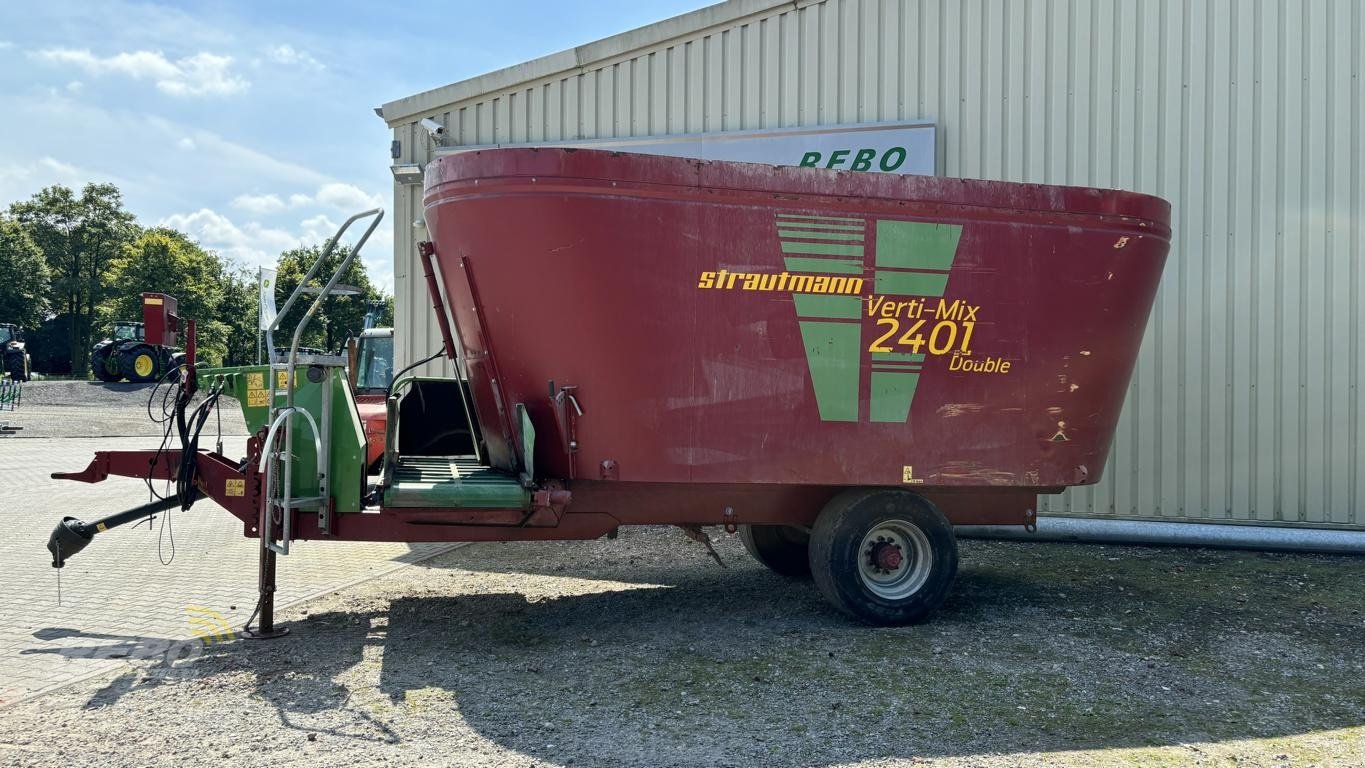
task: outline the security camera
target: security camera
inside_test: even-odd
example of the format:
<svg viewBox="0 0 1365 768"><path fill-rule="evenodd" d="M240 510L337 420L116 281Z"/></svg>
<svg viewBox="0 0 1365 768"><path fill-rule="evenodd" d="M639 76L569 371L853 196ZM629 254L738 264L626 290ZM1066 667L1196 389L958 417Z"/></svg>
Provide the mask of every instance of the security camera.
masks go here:
<svg viewBox="0 0 1365 768"><path fill-rule="evenodd" d="M439 139L445 134L445 127L440 123L430 118L424 118L420 120L420 124L428 133L434 139Z"/></svg>

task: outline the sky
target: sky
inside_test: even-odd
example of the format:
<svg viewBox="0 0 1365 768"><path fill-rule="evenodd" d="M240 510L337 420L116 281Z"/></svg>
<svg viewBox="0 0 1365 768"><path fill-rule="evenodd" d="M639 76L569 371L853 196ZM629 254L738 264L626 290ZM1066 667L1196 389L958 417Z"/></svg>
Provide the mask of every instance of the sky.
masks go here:
<svg viewBox="0 0 1365 768"><path fill-rule="evenodd" d="M373 110L383 103L623 32L707 5L709 0L475 1L339 2L148 2L0 1L0 209L54 183L77 188L90 181L117 183L128 207L144 225L166 225L188 232L203 245L247 267L273 263L280 250L324 241L348 215L378 204L391 209L392 180L388 154L391 134ZM392 228L386 221L362 253L373 281L392 293Z"/></svg>

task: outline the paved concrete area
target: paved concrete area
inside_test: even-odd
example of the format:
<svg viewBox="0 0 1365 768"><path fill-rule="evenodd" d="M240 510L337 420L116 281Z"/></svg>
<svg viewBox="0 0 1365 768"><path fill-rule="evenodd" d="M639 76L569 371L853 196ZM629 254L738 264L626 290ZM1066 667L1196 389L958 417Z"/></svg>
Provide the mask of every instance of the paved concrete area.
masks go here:
<svg viewBox="0 0 1365 768"><path fill-rule="evenodd" d="M65 514L89 520L148 501L147 485L135 479L115 478L94 485L49 479L51 471L83 469L95 450L156 448L157 436L117 438L0 438L0 694L0 707L169 648L165 639L217 633L241 627L255 605L257 542L243 537L240 524L210 500L201 500L188 512L174 512L164 523L122 528L100 535L61 572L61 600L58 604L58 575L44 546L53 527ZM279 560L279 605L342 587L448 549L450 545L330 543L299 543L292 554ZM246 437L225 437L226 453L243 453ZM93 409L79 416L94 423L100 416ZM92 637L103 639L97 652L88 651Z"/></svg>
<svg viewBox="0 0 1365 768"><path fill-rule="evenodd" d="M0 412L0 422L17 428L14 437L25 438L77 437L96 438L132 436L161 436L165 426L153 422L148 415L148 401L153 399L152 412L160 413L167 387L156 389L153 384L114 383L62 380L58 381L35 381L24 384L21 403L15 410ZM224 399L225 406L221 412L223 435L245 434L245 425L235 401ZM216 420L207 425L206 433L216 432L218 425Z"/></svg>

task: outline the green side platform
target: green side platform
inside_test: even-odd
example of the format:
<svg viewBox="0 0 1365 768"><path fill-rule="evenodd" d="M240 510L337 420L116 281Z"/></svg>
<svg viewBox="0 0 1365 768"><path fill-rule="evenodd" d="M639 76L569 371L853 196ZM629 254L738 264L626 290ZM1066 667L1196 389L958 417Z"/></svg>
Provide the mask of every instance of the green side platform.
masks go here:
<svg viewBox="0 0 1365 768"><path fill-rule="evenodd" d="M473 457L402 456L397 459L391 486L384 492L384 506L395 508L530 509L531 495L514 477L482 465Z"/></svg>

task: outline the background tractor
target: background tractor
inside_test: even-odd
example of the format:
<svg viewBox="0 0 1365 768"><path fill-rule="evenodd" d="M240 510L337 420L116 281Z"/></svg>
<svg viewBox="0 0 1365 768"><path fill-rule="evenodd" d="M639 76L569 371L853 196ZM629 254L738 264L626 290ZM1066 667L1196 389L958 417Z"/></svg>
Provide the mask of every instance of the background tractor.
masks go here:
<svg viewBox="0 0 1365 768"><path fill-rule="evenodd" d="M352 338L348 344L348 370L358 412L366 438L366 467L370 474L377 474L381 467L386 441L387 419L386 401L390 393L394 372L393 366L394 334L392 327L378 328L368 326L372 318L367 315L367 326L358 337Z"/></svg>
<svg viewBox="0 0 1365 768"><path fill-rule="evenodd" d="M117 382L123 379L133 382L152 382L158 380L174 367L180 365L183 355L176 346L180 324L176 298L160 293L143 293L143 322L119 321L114 324L111 336L97 343L92 349L91 366L95 376L105 382Z"/></svg>
<svg viewBox="0 0 1365 768"><path fill-rule="evenodd" d="M7 323L0 323L0 362L4 370L0 370L0 375L7 373L14 381L28 381L31 375L31 361L23 337L22 331L15 325Z"/></svg>

